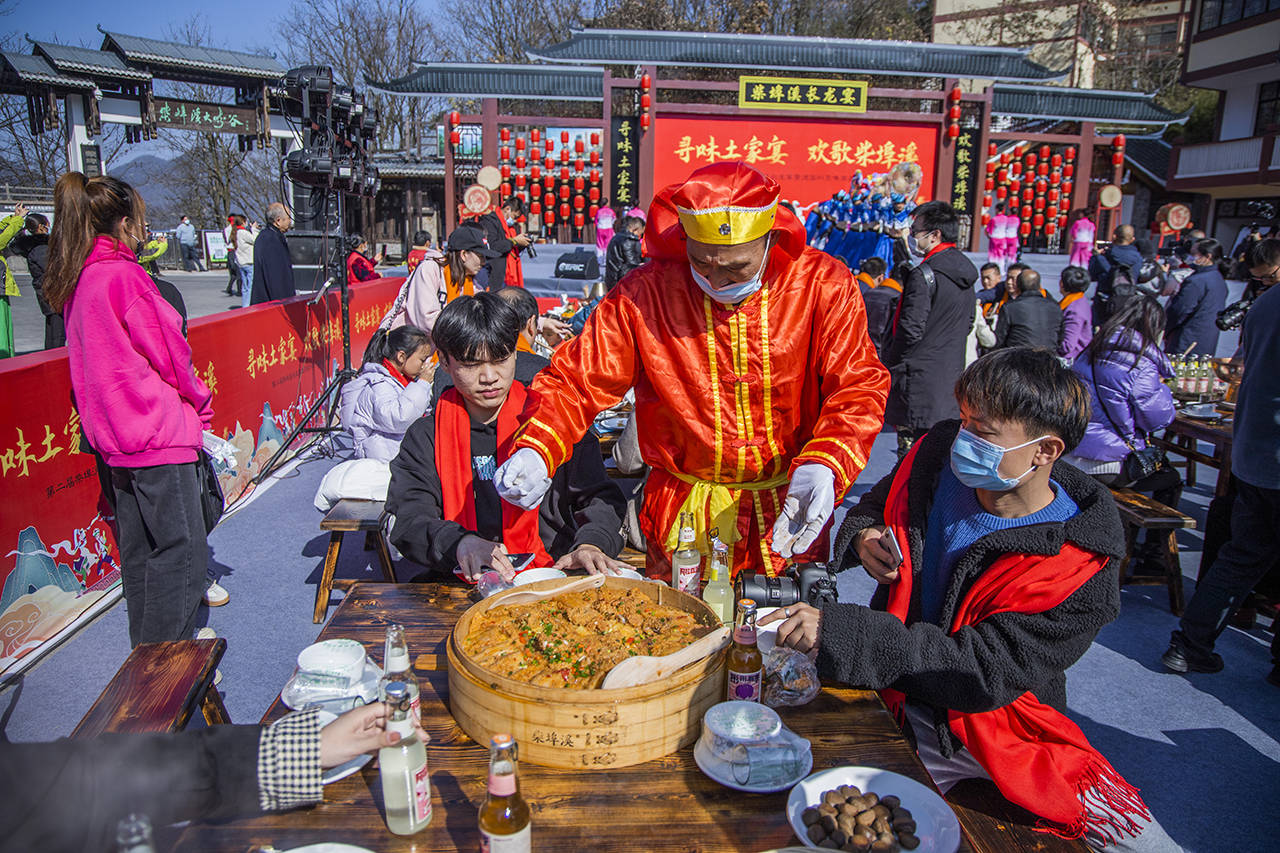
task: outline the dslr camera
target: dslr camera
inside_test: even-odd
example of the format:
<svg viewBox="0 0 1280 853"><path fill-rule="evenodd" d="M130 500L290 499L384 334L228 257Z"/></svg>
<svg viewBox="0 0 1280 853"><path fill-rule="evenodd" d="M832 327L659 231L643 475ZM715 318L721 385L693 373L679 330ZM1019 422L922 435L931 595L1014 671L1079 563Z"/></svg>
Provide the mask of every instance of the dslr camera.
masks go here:
<svg viewBox="0 0 1280 853"><path fill-rule="evenodd" d="M818 607L827 602L833 603L838 600L835 577L825 564L815 563L793 565L782 574L770 579L764 572L741 572L735 581L735 599L748 598L761 607L785 607L802 602Z"/></svg>
<svg viewBox="0 0 1280 853"><path fill-rule="evenodd" d="M1254 300L1246 298L1231 304L1219 312L1215 321L1218 328L1223 331L1229 331L1239 328L1242 324Z"/></svg>

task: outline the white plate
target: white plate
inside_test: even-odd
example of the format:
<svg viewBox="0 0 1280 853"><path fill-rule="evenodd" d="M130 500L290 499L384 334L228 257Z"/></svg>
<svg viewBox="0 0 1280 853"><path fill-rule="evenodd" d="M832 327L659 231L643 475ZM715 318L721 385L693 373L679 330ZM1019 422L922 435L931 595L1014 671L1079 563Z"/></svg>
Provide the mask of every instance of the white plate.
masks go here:
<svg viewBox="0 0 1280 853"><path fill-rule="evenodd" d="M770 793L784 790L794 784L796 780L804 777L812 769L812 752L806 752L801 771L797 775L796 779L788 780L777 785L761 786L744 785L736 781L728 763L715 756L699 737L694 748L694 759L700 770L714 781L729 788L750 793Z"/></svg>
<svg viewBox="0 0 1280 853"><path fill-rule="evenodd" d="M322 772L322 784L327 785L351 775L356 772L373 759L373 753L368 753L357 756L345 763L327 769ZM337 719L337 715L325 710L319 710L318 716L322 729ZM363 848L351 848L357 850Z"/></svg>
<svg viewBox="0 0 1280 853"><path fill-rule="evenodd" d="M567 577L566 573L560 570L547 567L545 568L533 568L517 573L513 581L515 586L525 585L555 578L562 578Z"/></svg>
<svg viewBox="0 0 1280 853"><path fill-rule="evenodd" d="M596 421L596 428L602 432L615 433L623 431L626 425L628 418L619 416L617 417L604 417Z"/></svg>
<svg viewBox="0 0 1280 853"><path fill-rule="evenodd" d="M324 842L282 851L279 853L374 853L374 851L363 847L341 843Z"/></svg>
<svg viewBox="0 0 1280 853"><path fill-rule="evenodd" d="M956 853L961 837L960 825L953 811L935 791L920 782L890 771L864 766L842 766L816 773L802 780L791 790L786 809L788 819L797 836L806 847L817 848L809 839L801 815L807 807L818 804L823 793L843 785L853 785L864 791L873 791L881 796L895 795L900 798L903 807L909 810L917 824L916 836L920 839L919 853Z"/></svg>

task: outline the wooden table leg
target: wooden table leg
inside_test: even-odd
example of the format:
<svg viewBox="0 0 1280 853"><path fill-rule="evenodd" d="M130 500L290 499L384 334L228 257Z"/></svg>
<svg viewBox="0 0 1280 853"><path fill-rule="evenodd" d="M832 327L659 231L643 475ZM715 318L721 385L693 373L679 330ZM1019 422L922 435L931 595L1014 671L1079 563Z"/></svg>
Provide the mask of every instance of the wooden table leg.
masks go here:
<svg viewBox="0 0 1280 853"><path fill-rule="evenodd" d="M393 565L387 541L385 535L380 531L374 534L375 542L375 547L378 558L385 580L390 583L396 583Z"/></svg>
<svg viewBox="0 0 1280 853"><path fill-rule="evenodd" d="M1167 578L1171 612L1177 616L1181 616L1184 608L1184 598L1181 569L1175 530L1167 530L1164 536L1162 557L1166 566Z"/></svg>
<svg viewBox="0 0 1280 853"><path fill-rule="evenodd" d="M1195 461L1188 457L1187 461L1186 474L1184 478L1186 487L1195 487L1196 479ZM1186 449L1193 449L1195 446L1195 441L1191 437L1184 435L1179 435L1176 442L1182 447Z"/></svg>
<svg viewBox="0 0 1280 853"><path fill-rule="evenodd" d="M208 725L230 724L231 721L216 687L211 681L208 685L202 703L202 713Z"/></svg>
<svg viewBox="0 0 1280 853"><path fill-rule="evenodd" d="M335 530L331 535L320 580L317 589L313 619L313 623L317 624L322 623L326 615L332 589L334 575L342 541L343 533Z"/></svg>

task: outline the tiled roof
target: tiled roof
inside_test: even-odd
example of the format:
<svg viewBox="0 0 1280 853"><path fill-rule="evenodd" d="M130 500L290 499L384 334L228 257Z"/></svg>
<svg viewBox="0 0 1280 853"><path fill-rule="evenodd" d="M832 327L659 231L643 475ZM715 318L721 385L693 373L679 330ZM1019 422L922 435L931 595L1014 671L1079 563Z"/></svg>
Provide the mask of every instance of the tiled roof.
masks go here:
<svg viewBox="0 0 1280 853"><path fill-rule="evenodd" d="M489 97L521 99L598 100L603 97L603 68L574 68L522 65L456 63L424 63L403 77L384 82L370 82L370 87L395 94L428 95L478 98Z"/></svg>
<svg viewBox="0 0 1280 853"><path fill-rule="evenodd" d="M52 66L42 56L12 52L2 52L0 56L4 61L6 76L11 75L23 83L31 84L50 85L69 89L92 90L94 86L93 80L61 73Z"/></svg>
<svg viewBox="0 0 1280 853"><path fill-rule="evenodd" d="M114 77L120 79L142 81L151 80L151 74L146 71L130 67L121 57L114 53L86 48L32 40L28 37L36 53L42 56L59 71L71 75L93 75Z"/></svg>
<svg viewBox="0 0 1280 853"><path fill-rule="evenodd" d="M1153 137L1148 138L1128 136L1125 151L1127 159L1137 168L1162 186L1167 182L1171 156L1171 145L1162 139Z"/></svg>
<svg viewBox="0 0 1280 853"><path fill-rule="evenodd" d="M234 75L274 79L283 76L286 70L273 57L209 47L188 45L98 29L104 34L103 51L113 49L130 62L175 67L191 70L210 71Z"/></svg>
<svg viewBox="0 0 1280 853"><path fill-rule="evenodd" d="M895 41L713 33L587 29L573 31L569 40L527 53L532 59L558 63L587 63L595 65L648 65L757 68L869 74L891 76L939 77L1041 81L1059 79L1067 73L1043 67L1029 59L1027 49Z"/></svg>
<svg viewBox="0 0 1280 853"><path fill-rule="evenodd" d="M993 103L992 110L994 114L1030 118L1057 118L1094 121L1113 124L1167 125L1184 121L1189 114L1178 115L1165 110L1154 103L1151 95L1141 93L1042 86L996 84L993 88Z"/></svg>

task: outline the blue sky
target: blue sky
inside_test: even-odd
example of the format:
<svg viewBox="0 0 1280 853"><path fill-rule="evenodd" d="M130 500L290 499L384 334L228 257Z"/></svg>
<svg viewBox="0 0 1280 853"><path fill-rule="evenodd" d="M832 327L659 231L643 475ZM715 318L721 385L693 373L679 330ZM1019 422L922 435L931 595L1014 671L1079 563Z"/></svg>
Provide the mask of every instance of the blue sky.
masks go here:
<svg viewBox="0 0 1280 853"><path fill-rule="evenodd" d="M215 46L236 50L245 50L262 46L270 48L277 24L289 7L289 0L214 0L210 2L182 0L109 0L100 3L89 0L18 0L0 3L0 9L9 8L11 12L0 16L0 33L17 33L19 40L24 32L39 40L48 40L97 48L101 46L101 37L96 28L99 23L104 29L167 40L170 28L179 27L195 15L201 15L208 26Z"/></svg>

